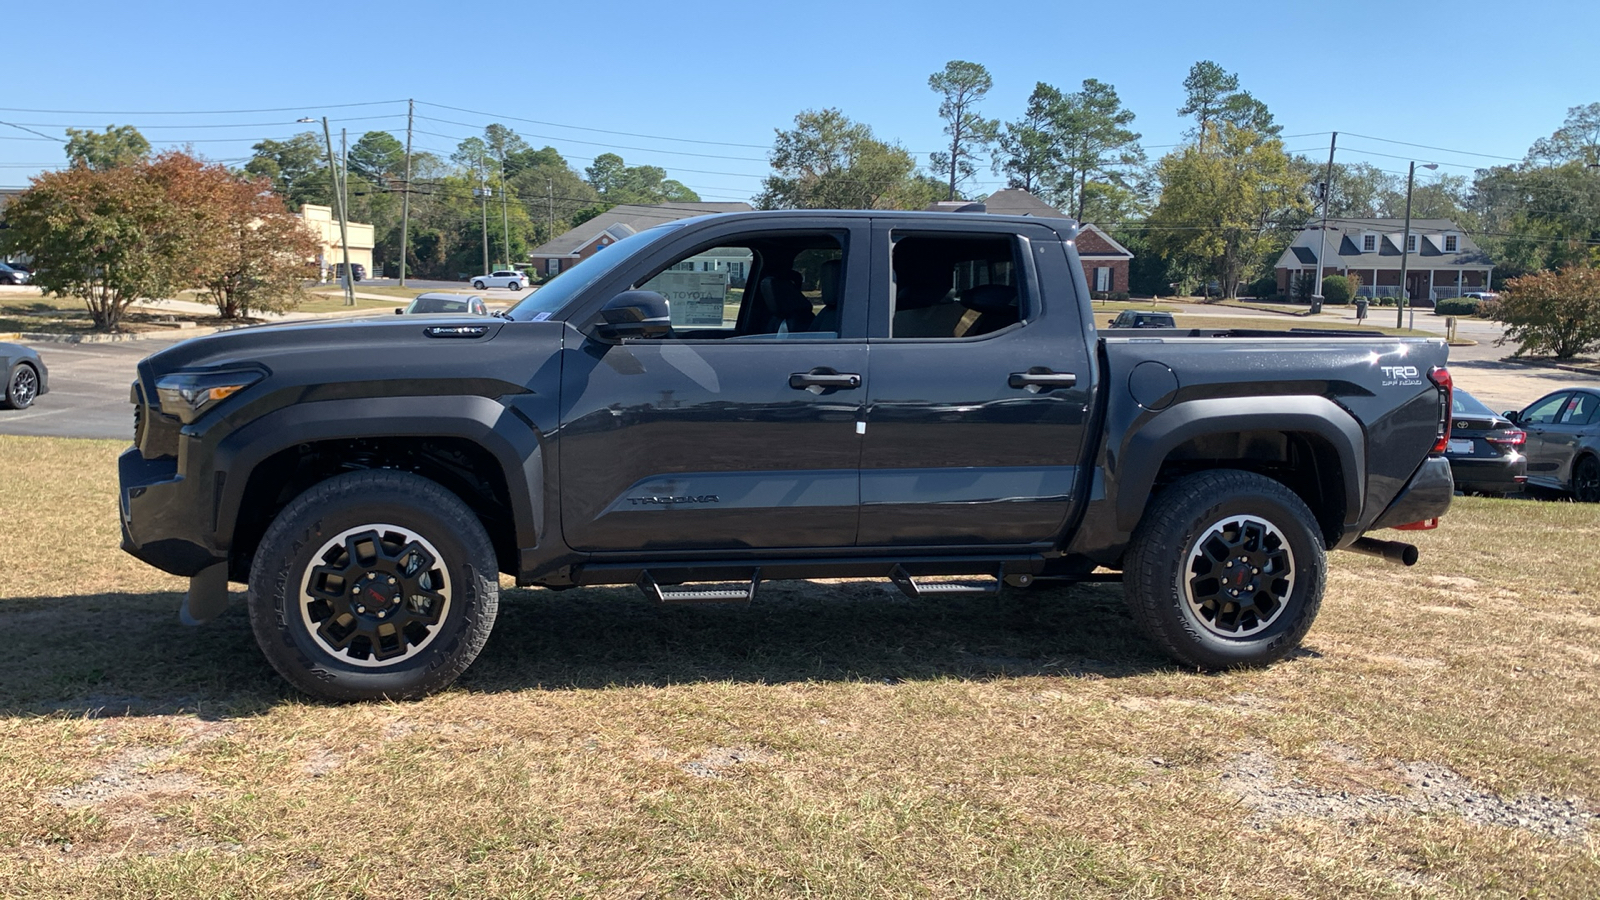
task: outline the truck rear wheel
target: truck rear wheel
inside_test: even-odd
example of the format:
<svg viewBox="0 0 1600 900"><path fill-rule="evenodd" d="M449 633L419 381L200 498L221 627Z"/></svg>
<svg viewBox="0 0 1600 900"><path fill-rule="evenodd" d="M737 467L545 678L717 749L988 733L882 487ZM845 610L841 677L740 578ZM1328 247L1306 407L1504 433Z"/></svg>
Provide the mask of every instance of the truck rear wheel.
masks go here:
<svg viewBox="0 0 1600 900"><path fill-rule="evenodd" d="M1301 498L1279 482L1251 472L1222 470L1186 476L1159 492L1132 537L1124 571L1125 596L1134 617L1147 634L1178 662L1208 670L1264 665L1282 658L1299 646L1319 610L1326 579L1326 555L1317 521Z"/></svg>
<svg viewBox="0 0 1600 900"><path fill-rule="evenodd" d="M473 662L487 639L498 609L498 574L493 546L480 521L460 499L436 483L410 473L370 469L343 474L317 484L289 503L267 530L254 557L248 593L249 614L256 639L271 665L293 685L318 698L337 700L420 697L448 686Z"/></svg>

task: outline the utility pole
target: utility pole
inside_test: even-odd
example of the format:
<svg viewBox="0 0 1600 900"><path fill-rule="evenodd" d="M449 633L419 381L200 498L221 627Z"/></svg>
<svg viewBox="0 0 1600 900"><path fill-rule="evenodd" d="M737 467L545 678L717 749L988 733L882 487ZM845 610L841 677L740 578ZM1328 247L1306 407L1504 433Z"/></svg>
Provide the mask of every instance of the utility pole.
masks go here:
<svg viewBox="0 0 1600 900"><path fill-rule="evenodd" d="M406 284L406 272L409 214L409 202L411 175L412 132L414 111L414 100L408 100L408 118L402 206L402 231L400 249L399 274L399 286L403 288Z"/></svg>
<svg viewBox="0 0 1600 900"><path fill-rule="evenodd" d="M345 305L351 306L355 305L351 275L348 238L347 214L344 199L344 189L335 164L331 144L331 135L327 118L325 115L322 119L329 164L330 176L334 181L333 191L339 217L343 264L342 281L345 297Z"/></svg>
<svg viewBox="0 0 1600 900"><path fill-rule="evenodd" d="M547 240L553 240L554 236L553 187L553 177L547 177L548 203L549 227L547 235Z"/></svg>
<svg viewBox="0 0 1600 900"><path fill-rule="evenodd" d="M1400 294L1397 306L1397 328L1404 327L1405 310L1408 305L1409 297L1407 286L1407 277L1411 236L1410 232L1413 188L1416 163L1411 160L1408 171L1405 220L1401 246L1402 258L1400 273ZM1434 170L1438 170L1438 164L1426 163L1422 167Z"/></svg>
<svg viewBox="0 0 1600 900"><path fill-rule="evenodd" d="M1319 305L1323 299L1324 256L1326 240L1328 209L1333 187L1333 167L1337 136L1337 132L1333 132L1330 144L1330 151L1323 189L1321 224L1317 257L1317 268L1313 298L1313 304Z"/></svg>
<svg viewBox="0 0 1600 900"><path fill-rule="evenodd" d="M506 269L512 268L510 256L510 250L511 246L509 229L508 208L508 193L506 173L504 148L503 143L500 149L500 158L502 181L501 185L503 224L503 240L505 253Z"/></svg>
<svg viewBox="0 0 1600 900"><path fill-rule="evenodd" d="M1411 161L1408 172L1404 231L1401 245L1402 259L1400 274L1400 293L1397 305L1397 328L1404 328L1404 314L1408 299L1407 278L1409 255L1410 231L1414 174L1416 163Z"/></svg>
<svg viewBox="0 0 1600 900"><path fill-rule="evenodd" d="M489 245L487 231L487 202L489 190L486 183L486 173L485 168L480 168L480 200L482 211L483 257L484 268L483 272L486 277L492 271L489 266Z"/></svg>

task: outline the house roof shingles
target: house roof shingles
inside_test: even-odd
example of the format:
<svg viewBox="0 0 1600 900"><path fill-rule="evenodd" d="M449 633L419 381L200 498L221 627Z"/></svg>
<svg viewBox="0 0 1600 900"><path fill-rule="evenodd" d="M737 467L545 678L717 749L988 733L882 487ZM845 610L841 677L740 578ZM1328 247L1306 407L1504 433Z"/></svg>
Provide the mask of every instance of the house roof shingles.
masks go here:
<svg viewBox="0 0 1600 900"><path fill-rule="evenodd" d="M1358 270L1399 269L1403 255L1398 248L1400 237L1404 232L1404 220L1399 218L1330 218L1326 249L1329 266ZM1481 269L1492 265L1490 258L1453 222L1447 219L1412 219L1411 232L1417 239L1417 251L1410 254L1413 268L1460 268ZM1277 262L1277 268L1297 268L1316 265L1317 254L1321 239L1318 228L1308 226L1299 233ZM1447 253L1432 237L1450 233L1457 237L1457 251ZM1375 251L1364 253L1358 243L1363 233L1379 234Z"/></svg>
<svg viewBox="0 0 1600 900"><path fill-rule="evenodd" d="M1070 218L1058 210L1024 189L1011 188L998 191L990 195L983 201L987 214L1061 218ZM1094 224L1079 223L1089 240L1080 240L1080 251L1082 256L1088 258L1132 258L1134 254Z"/></svg>
<svg viewBox="0 0 1600 900"><path fill-rule="evenodd" d="M562 257L574 255L587 244L604 233L617 239L657 225L702 215L731 212L751 211L754 207L742 202L677 202L660 205L619 205L560 235L530 252L529 257Z"/></svg>

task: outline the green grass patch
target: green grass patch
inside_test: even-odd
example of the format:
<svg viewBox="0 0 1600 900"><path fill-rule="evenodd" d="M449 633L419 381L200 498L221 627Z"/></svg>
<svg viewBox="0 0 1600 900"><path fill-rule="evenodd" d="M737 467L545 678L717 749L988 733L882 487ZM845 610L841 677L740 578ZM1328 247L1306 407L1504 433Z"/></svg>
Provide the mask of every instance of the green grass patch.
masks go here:
<svg viewBox="0 0 1600 900"><path fill-rule="evenodd" d="M422 702L343 705L309 702L284 686L255 649L241 601L205 628L184 628L175 614L184 585L119 551L114 459L126 442L0 437L0 545L11 549L0 596L0 893L13 896L620 897L1443 897L1600 896L1600 864L1583 821L1600 797L1600 514L1577 503L1460 498L1438 531L1393 535L1419 544L1423 561L1410 569L1347 553L1333 554L1323 612L1298 655L1266 669L1200 675L1172 665L1133 630L1115 584L912 602L878 582L770 582L752 607L658 607L631 589L505 590L494 636L457 688Z"/></svg>

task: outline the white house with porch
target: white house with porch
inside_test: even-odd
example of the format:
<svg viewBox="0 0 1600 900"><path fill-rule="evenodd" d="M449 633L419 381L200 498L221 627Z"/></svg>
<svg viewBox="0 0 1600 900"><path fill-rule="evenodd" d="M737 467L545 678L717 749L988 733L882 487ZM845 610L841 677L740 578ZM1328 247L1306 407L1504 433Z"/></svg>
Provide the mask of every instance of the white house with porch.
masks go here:
<svg viewBox="0 0 1600 900"><path fill-rule="evenodd" d="M1412 219L1409 242L1405 241L1405 220L1401 218L1330 218L1327 233L1320 232L1320 224L1312 224L1299 233L1277 262L1276 270L1279 293L1292 295L1299 279L1315 279L1319 252L1324 255L1323 276L1354 275L1360 279L1359 297L1399 297L1402 258L1406 260L1408 295L1416 305L1431 306L1436 300L1489 289L1493 266L1487 255L1453 222L1446 219Z"/></svg>

